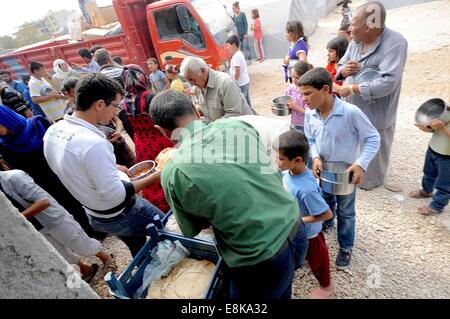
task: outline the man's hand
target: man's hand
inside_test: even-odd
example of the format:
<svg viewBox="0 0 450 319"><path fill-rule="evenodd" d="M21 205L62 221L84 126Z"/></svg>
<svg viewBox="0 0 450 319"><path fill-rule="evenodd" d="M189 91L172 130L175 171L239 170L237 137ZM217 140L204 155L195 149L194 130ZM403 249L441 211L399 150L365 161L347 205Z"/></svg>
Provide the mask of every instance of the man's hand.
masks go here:
<svg viewBox="0 0 450 319"><path fill-rule="evenodd" d="M347 172L352 173L350 184L359 184L363 182L364 172L364 171L358 164L354 163L347 169Z"/></svg>
<svg viewBox="0 0 450 319"><path fill-rule="evenodd" d="M127 176L130 176L130 173L127 167L120 165L116 165L116 167L118 170L123 172L127 174Z"/></svg>
<svg viewBox="0 0 450 319"><path fill-rule="evenodd" d="M343 77L347 77L350 75L356 74L358 72L359 68L359 63L355 61L348 61L341 72L341 73Z"/></svg>
<svg viewBox="0 0 450 319"><path fill-rule="evenodd" d="M434 132L432 128L425 125L416 123L415 126L419 128L421 130L428 133L432 133Z"/></svg>
<svg viewBox="0 0 450 319"><path fill-rule="evenodd" d="M113 143L118 141L121 136L121 133L124 129L123 125L121 120L120 120L117 116L113 118L112 121L115 126L116 130L114 133L109 136L108 140Z"/></svg>
<svg viewBox="0 0 450 319"><path fill-rule="evenodd" d="M339 91L339 95L343 98L344 98L351 95L352 93L349 85L344 85L340 87Z"/></svg>
<svg viewBox="0 0 450 319"><path fill-rule="evenodd" d="M438 119L433 119L430 125L432 129L437 130L438 130L442 129L445 125L445 124L442 120Z"/></svg>
<svg viewBox="0 0 450 319"><path fill-rule="evenodd" d="M323 169L322 162L322 160L318 157L317 157L313 159L312 166L312 171L313 175L317 178L319 178L319 176L318 171Z"/></svg>

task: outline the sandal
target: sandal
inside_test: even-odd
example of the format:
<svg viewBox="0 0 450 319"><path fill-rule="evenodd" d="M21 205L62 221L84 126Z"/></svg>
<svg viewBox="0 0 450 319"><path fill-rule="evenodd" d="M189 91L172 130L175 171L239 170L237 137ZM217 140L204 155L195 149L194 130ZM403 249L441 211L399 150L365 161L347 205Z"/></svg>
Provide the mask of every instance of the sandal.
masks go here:
<svg viewBox="0 0 450 319"><path fill-rule="evenodd" d="M103 273L105 274L109 272L113 272L117 270L117 265L115 261L114 255L112 254L110 254L110 258L103 264Z"/></svg>
<svg viewBox="0 0 450 319"><path fill-rule="evenodd" d="M90 283L95 276L99 268L99 265L95 263L91 265L91 269L89 273L83 276L82 277L82 278L85 282Z"/></svg>
<svg viewBox="0 0 450 319"><path fill-rule="evenodd" d="M428 206L426 206L418 208L418 212L421 214L426 216L435 214L439 214L439 212L433 209Z"/></svg>
<svg viewBox="0 0 450 319"><path fill-rule="evenodd" d="M432 193L427 193L422 189L418 189L420 190L416 190L409 193L409 197L412 198L420 199L421 198L428 198L432 197Z"/></svg>

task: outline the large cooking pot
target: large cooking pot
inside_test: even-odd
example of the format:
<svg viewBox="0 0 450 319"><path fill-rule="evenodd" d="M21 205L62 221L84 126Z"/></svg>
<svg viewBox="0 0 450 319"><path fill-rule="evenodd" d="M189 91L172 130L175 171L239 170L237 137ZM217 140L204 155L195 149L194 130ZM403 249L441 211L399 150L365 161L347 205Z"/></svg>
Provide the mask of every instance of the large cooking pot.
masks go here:
<svg viewBox="0 0 450 319"><path fill-rule="evenodd" d="M437 98L433 98L425 102L420 106L416 112L415 117L416 124L420 124L424 125L429 126L432 120L435 119L441 118L445 112L447 108L446 102L441 99Z"/></svg>
<svg viewBox="0 0 450 319"><path fill-rule="evenodd" d="M355 185L350 183L352 177L350 173L345 171L352 165L344 162L323 162L322 169L319 173L320 179L320 186L324 192L336 195L348 195L352 193L355 189Z"/></svg>
<svg viewBox="0 0 450 319"><path fill-rule="evenodd" d="M273 99L272 101L273 113L276 115L281 116L285 116L290 114L290 110L288 106L288 102L292 101L292 97L290 96L284 95L286 96L281 96Z"/></svg>

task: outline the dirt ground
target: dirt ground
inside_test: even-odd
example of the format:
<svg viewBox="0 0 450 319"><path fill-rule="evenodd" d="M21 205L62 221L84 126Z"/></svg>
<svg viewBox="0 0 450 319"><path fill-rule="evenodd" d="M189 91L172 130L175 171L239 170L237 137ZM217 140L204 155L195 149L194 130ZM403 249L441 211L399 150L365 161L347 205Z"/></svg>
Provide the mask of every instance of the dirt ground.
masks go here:
<svg viewBox="0 0 450 319"><path fill-rule="evenodd" d="M439 216L423 217L416 212L417 207L425 205L428 200L412 200L407 197L408 192L419 187L424 156L430 136L413 126L414 113L421 103L436 96L450 101L450 18L450 1L446 0L388 10L387 26L403 34L409 42L408 60L403 77L403 83L389 173L389 179L404 186L401 193L393 193L383 188L367 191L357 190L357 233L351 268L347 271L337 271L334 266L337 249L335 229L330 229L326 234L330 254L332 275L336 289L336 298L450 298L450 208ZM266 60L261 63L254 62L249 67L251 79L251 99L258 112L264 115L273 116L270 111L271 99L284 93L286 86L282 75L281 60ZM311 49L308 60L315 66L326 66L326 43L335 36L341 13L337 10L319 21L319 27L311 39ZM294 298L307 298L309 293L317 284L307 266L296 273L293 292ZM104 242L105 246L116 255L120 273L132 259L122 242L113 237L108 237ZM98 275L91 287L103 298L111 297L103 280ZM360 2L354 1L353 7Z"/></svg>

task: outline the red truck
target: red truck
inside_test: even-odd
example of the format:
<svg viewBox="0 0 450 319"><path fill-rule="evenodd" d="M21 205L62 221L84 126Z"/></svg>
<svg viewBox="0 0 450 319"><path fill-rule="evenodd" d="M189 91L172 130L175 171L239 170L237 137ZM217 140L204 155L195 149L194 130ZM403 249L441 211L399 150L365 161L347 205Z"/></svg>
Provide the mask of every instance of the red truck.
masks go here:
<svg viewBox="0 0 450 319"><path fill-rule="evenodd" d="M209 65L215 69L223 70L227 68L228 53L225 47L225 42L228 36L237 33L231 17L219 0L113 0L113 5L122 27L123 33L118 35L109 36L70 44L68 40L52 41L34 46L20 49L11 53L0 55L0 69L7 69L16 77L28 74L29 62L36 61L43 63L48 70L53 70L53 60L60 58L72 65L80 65L84 64L78 54L79 48L88 48L94 45L100 45L109 50L113 56L120 56L125 64L137 64L147 70L146 61L149 57L156 57L162 67L168 60L172 64L180 64L183 59L188 56L195 56L203 58Z"/></svg>

